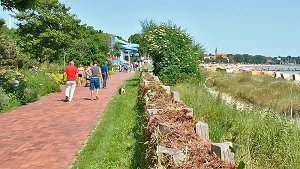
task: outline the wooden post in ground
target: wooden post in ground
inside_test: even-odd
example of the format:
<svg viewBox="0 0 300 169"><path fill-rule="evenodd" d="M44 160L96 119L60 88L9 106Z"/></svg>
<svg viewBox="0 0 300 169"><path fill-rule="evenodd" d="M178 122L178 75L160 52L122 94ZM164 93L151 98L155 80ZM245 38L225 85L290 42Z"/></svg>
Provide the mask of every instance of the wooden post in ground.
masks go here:
<svg viewBox="0 0 300 169"><path fill-rule="evenodd" d="M176 101L179 101L180 100L180 96L179 92L173 91L171 93L172 98Z"/></svg>
<svg viewBox="0 0 300 169"><path fill-rule="evenodd" d="M171 94L170 90L170 86L166 86L162 85L162 86L166 91L167 94Z"/></svg>
<svg viewBox="0 0 300 169"><path fill-rule="evenodd" d="M230 142L224 142L222 143L212 143L211 147L211 151L217 155L220 159L226 162L233 164L235 164L234 159L234 153L232 152L231 151L229 147L232 147L232 143Z"/></svg>
<svg viewBox="0 0 300 169"><path fill-rule="evenodd" d="M196 134L200 136L201 138L205 140L209 140L209 133L208 124L202 122L198 122L196 125Z"/></svg>

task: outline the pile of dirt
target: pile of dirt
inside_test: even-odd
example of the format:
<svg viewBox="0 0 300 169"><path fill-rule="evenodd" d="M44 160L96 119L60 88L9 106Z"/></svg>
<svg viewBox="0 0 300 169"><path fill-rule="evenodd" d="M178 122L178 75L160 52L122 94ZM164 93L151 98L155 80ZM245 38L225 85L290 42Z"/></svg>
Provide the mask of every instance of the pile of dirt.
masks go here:
<svg viewBox="0 0 300 169"><path fill-rule="evenodd" d="M174 100L171 95L167 93L167 92L157 78L154 78L153 74L143 72L141 76L141 82L142 98L146 98L145 110L149 109L156 110L155 113L150 114L148 113L148 124L146 130L147 135L150 141L149 142L148 151L152 153L154 157L153 160L153 164L152 168L201 168L205 169L218 168L234 169L237 166L225 162L218 158L211 150L211 141L203 139L195 133L195 122L192 116L190 115L191 111L183 102ZM173 154L165 154L158 152L158 146L162 146L179 152L182 154L182 158L176 161L172 155ZM164 129L159 127L164 126Z"/></svg>

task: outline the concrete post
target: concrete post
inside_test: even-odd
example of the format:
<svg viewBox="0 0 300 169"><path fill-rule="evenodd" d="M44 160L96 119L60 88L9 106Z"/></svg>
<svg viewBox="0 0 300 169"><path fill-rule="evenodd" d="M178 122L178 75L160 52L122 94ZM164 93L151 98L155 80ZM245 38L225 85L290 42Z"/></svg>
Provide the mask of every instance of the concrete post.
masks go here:
<svg viewBox="0 0 300 169"><path fill-rule="evenodd" d="M151 92L151 90L147 90L146 93L145 97L146 95L148 98L149 99L153 98L152 97L156 95L156 92Z"/></svg>
<svg viewBox="0 0 300 169"><path fill-rule="evenodd" d="M160 82L159 78L157 77L159 76L153 76L153 77L156 82Z"/></svg>
<svg viewBox="0 0 300 169"><path fill-rule="evenodd" d="M144 81L144 87L146 87L150 84L149 81L145 80Z"/></svg>
<svg viewBox="0 0 300 169"><path fill-rule="evenodd" d="M208 124L202 122L198 122L196 125L196 134L201 137L201 138L205 140L209 140L209 135Z"/></svg>
<svg viewBox="0 0 300 169"><path fill-rule="evenodd" d="M162 110L163 109L147 109L146 111L147 117L148 115L149 120L153 119L155 115L157 115L158 112Z"/></svg>
<svg viewBox="0 0 300 169"><path fill-rule="evenodd" d="M180 96L179 92L172 91L171 94L172 98L176 101L179 101L180 100Z"/></svg>
<svg viewBox="0 0 300 169"><path fill-rule="evenodd" d="M158 146L157 150L160 157L161 156L163 155L161 154L166 154L171 155L176 166L177 167L178 167L183 164L183 161L184 163L186 157L185 156L183 152L179 150L168 148L167 148L163 146Z"/></svg>
<svg viewBox="0 0 300 169"><path fill-rule="evenodd" d="M162 86L166 91L167 94L171 94L170 90L170 86L166 86L162 85Z"/></svg>
<svg viewBox="0 0 300 169"><path fill-rule="evenodd" d="M234 153L232 152L231 151L229 147L232 147L232 143L230 142L224 142L222 143L212 143L211 148L212 152L216 154L220 159L226 162L233 164L235 164L234 159Z"/></svg>

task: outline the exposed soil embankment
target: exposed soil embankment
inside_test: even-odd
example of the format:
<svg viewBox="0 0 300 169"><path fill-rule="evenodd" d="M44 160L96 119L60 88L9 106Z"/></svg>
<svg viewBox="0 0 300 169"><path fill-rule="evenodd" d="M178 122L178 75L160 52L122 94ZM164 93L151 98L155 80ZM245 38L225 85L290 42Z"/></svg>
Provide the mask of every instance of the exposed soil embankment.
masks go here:
<svg viewBox="0 0 300 169"><path fill-rule="evenodd" d="M192 109L189 108L181 101L172 97L168 88L160 83L158 78L148 73L142 73L141 78L141 82L142 98L144 98L146 103L145 107L148 120L148 124L146 129L149 140L149 148L148 153L153 155L153 168L210 168L222 168L231 169L236 168L236 166L222 160L215 154L211 150L211 141L201 138L195 131L195 122L192 115Z"/></svg>

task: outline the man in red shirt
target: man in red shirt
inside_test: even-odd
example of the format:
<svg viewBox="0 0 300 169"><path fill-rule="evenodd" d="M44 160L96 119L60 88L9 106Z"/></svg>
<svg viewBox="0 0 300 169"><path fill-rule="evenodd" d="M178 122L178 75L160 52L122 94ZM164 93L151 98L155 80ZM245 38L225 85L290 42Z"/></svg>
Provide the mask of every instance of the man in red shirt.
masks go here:
<svg viewBox="0 0 300 169"><path fill-rule="evenodd" d="M73 97L75 90L76 84L76 80L78 76L77 72L78 72L77 68L74 66L74 62L72 61L71 61L69 66L66 67L63 75L63 80L62 78L63 82L65 80L65 76L67 76L66 89L66 96L65 100L66 102L71 101L69 102L73 101Z"/></svg>

